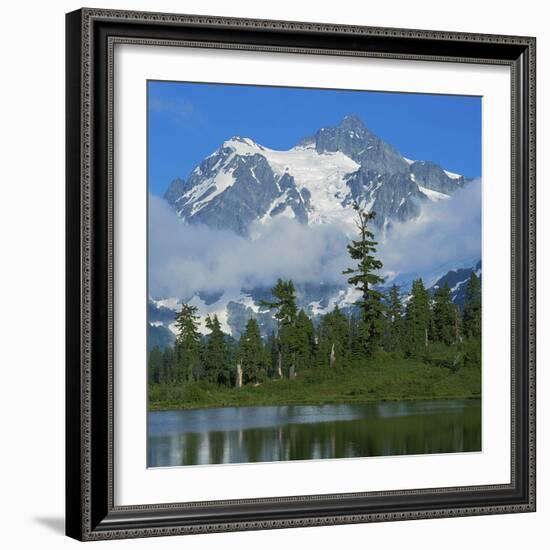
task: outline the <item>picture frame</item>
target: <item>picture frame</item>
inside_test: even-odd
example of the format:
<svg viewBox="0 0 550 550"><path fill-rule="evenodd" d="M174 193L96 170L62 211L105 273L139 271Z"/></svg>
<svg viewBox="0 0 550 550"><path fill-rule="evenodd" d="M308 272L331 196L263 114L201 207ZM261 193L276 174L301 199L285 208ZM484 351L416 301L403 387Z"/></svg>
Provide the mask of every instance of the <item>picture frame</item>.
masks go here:
<svg viewBox="0 0 550 550"><path fill-rule="evenodd" d="M535 458L535 149L535 38L402 29L137 12L85 8L66 15L66 232L66 534L81 541L357 523L536 511ZM130 505L117 505L114 497L116 456L115 392L117 335L114 308L116 248L114 233L116 210L114 199L116 151L113 146L116 121L113 84L118 68L112 55L116 44L186 47L308 54L338 58L357 57L509 67L510 72L511 184L511 308L510 483L379 491L244 498L190 502L183 493L180 502L146 502Z"/></svg>

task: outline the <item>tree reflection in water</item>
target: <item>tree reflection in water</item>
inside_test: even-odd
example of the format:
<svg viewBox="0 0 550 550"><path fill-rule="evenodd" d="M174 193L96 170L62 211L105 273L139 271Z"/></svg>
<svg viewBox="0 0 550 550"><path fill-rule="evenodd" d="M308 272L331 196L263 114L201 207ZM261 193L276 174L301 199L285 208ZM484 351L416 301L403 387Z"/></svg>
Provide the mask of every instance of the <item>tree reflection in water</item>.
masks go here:
<svg viewBox="0 0 550 550"><path fill-rule="evenodd" d="M213 409L155 412L150 414L148 457L150 467L183 466L192 465L336 458L364 457L477 451L481 451L481 411L480 400L385 403L373 403L362 405L347 405L268 407L250 407L239 409Z"/></svg>

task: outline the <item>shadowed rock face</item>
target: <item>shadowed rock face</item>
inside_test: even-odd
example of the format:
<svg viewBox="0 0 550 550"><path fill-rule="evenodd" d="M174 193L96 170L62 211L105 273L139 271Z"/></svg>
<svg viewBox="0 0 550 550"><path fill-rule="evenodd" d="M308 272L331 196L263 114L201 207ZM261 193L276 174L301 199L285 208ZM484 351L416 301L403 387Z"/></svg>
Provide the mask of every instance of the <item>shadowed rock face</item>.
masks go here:
<svg viewBox="0 0 550 550"><path fill-rule="evenodd" d="M217 190L214 186L206 187L205 192L186 202L186 196L183 192L174 200L174 182L165 194L165 198L171 203L181 217L194 223L201 223L217 229L228 229L243 236L247 234L250 223L263 215L280 193L274 174L266 159L260 155L248 156L229 156L231 152L224 148L214 155L205 160L187 181L185 192L191 191L205 181L216 176L219 169L231 172L236 183L208 201L208 196ZM196 208L200 202L204 202L203 208Z"/></svg>
<svg viewBox="0 0 550 550"><path fill-rule="evenodd" d="M204 207L193 214L193 203L188 203L180 213L183 218L192 218L194 223L201 223L219 229L229 229L239 234L246 235L251 222L264 215L269 207L279 195L279 190L273 172L265 159L258 154L251 157L233 157L227 168L234 169L233 174L236 183L207 203Z"/></svg>
<svg viewBox="0 0 550 550"><path fill-rule="evenodd" d="M336 181L343 182L328 200L333 211L350 206L350 217L354 215L351 207L354 201L377 213L375 224L380 228L387 228L394 222L404 222L419 216L423 201L445 198L469 182L463 177L447 173L438 165L429 161L408 161L397 150L370 131L358 117L348 115L335 127L322 128L287 152L272 151L246 138L233 138L200 163L186 180L175 179L165 193L165 198L174 208L180 217L190 223L198 223L219 229L229 230L243 236L248 236L250 226L254 221L281 216L291 217L303 224L314 223L319 198L304 173L303 159L300 160L301 180L296 177L296 153L308 152L307 162L311 163L312 171L320 165L320 161L348 157L347 172L343 173L337 162L326 164L326 190ZM327 209L325 196L323 208Z"/></svg>
<svg viewBox="0 0 550 550"><path fill-rule="evenodd" d="M185 192L187 188L184 180L179 178L173 180L163 196L170 204L174 204L181 195Z"/></svg>
<svg viewBox="0 0 550 550"><path fill-rule="evenodd" d="M305 189L299 190L291 174L285 174L281 177L276 176L265 157L260 154L243 156L237 155L228 156L227 149L223 148L203 162L192 174L185 184L180 179L174 180L163 197L175 208L180 217L192 223L199 223L218 229L227 229L244 236L248 236L248 231L251 223L267 215L275 216L284 212L288 207L299 222L307 224L308 220L309 192ZM233 183L221 193L209 198L216 193L216 186L205 187L205 192L187 201L189 193L209 179L214 178L221 170L232 175Z"/></svg>
<svg viewBox="0 0 550 550"><path fill-rule="evenodd" d="M420 214L421 203L428 198L419 190L418 186L410 177L409 173L380 174L375 171L362 168L350 176L348 183L350 190L350 195L347 200L350 206L354 202L370 205L368 209L376 212L375 224L378 228L382 228L392 220L402 222L415 218Z"/></svg>
<svg viewBox="0 0 550 550"><path fill-rule="evenodd" d="M460 176L454 179L448 176L442 168L433 162L427 161L416 161L410 165L410 172L414 177L417 183L429 189L447 194L452 194L457 188L464 185L464 177Z"/></svg>
<svg viewBox="0 0 550 550"><path fill-rule="evenodd" d="M382 140L368 129L357 116L346 116L338 126L320 129L315 135L302 141L302 145L313 144L319 153L341 151L362 166L370 170L383 174L407 173L409 165L395 148Z"/></svg>

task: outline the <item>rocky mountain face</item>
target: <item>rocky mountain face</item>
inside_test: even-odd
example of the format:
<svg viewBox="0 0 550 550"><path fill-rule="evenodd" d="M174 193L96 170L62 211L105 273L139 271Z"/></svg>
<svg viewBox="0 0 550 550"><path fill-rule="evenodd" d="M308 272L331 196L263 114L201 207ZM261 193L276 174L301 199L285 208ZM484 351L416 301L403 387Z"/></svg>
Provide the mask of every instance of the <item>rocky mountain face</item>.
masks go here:
<svg viewBox="0 0 550 550"><path fill-rule="evenodd" d="M198 223L248 236L251 223L279 216L294 218L302 224L341 222L348 222L353 215L350 207L355 201L365 208L375 210L377 214L375 222L379 228L386 228L394 221L406 221L418 217L423 201L445 200L468 182L464 177L448 172L432 162L407 160L395 148L372 133L358 117L347 116L336 127L322 128L314 135L303 140L289 151L276 151L265 147L248 138L233 137L200 163L185 181L176 178L165 192L165 198L174 208L180 217L190 223Z"/></svg>
<svg viewBox="0 0 550 550"><path fill-rule="evenodd" d="M395 148L382 140L369 130L357 116L346 116L337 127L322 128L313 136L306 138L300 142L299 146L306 147L313 146L319 154L330 153L341 151L354 160L359 165L381 174L408 173L408 163Z"/></svg>

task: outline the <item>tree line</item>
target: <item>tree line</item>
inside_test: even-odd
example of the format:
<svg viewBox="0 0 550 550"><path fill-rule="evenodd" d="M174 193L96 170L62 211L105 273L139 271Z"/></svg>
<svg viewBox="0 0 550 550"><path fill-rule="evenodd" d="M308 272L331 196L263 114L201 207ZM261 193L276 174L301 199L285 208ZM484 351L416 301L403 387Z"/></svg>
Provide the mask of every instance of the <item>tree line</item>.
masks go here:
<svg viewBox="0 0 550 550"><path fill-rule="evenodd" d="M272 289L272 301L262 301L262 307L272 310L278 329L263 340L257 320L250 318L239 341L224 333L217 315L208 316L205 323L209 333L205 337L200 334L198 311L195 306L184 304L176 317L177 336L174 346L162 350L156 346L149 354L149 381L155 384L178 384L202 380L224 386L238 386L261 383L268 379L296 378L304 369L344 368L348 365L363 361L368 369L368 360L376 351L394 352L457 369L463 366L479 367L481 360L481 281L474 272L467 282L464 307L462 311L453 303L451 290L448 283L431 293L425 287L422 278L415 280L408 295L403 297L398 286L393 285L386 294L379 289L384 279L377 273L382 267L382 262L376 258L377 243L368 227L376 213L362 211L356 204L358 237L346 246L354 265L344 271L349 284L356 288L360 297L348 315L336 306L316 323L296 303L296 290L292 280L279 279Z"/></svg>

